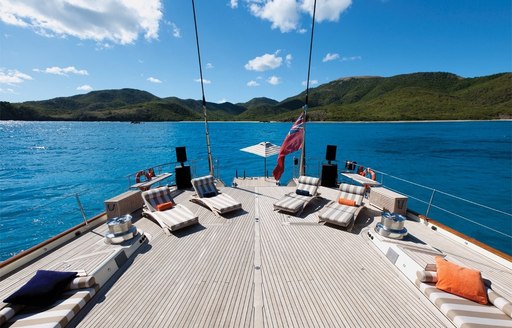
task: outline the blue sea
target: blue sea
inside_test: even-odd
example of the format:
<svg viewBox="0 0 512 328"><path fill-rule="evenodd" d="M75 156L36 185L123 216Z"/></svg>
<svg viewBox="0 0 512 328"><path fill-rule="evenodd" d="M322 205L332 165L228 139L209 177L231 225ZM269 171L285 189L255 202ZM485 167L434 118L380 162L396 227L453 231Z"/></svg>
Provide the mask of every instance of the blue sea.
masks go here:
<svg viewBox="0 0 512 328"><path fill-rule="evenodd" d="M176 162L175 147L186 146L188 158L193 160L193 174L197 176L208 173L204 122L171 122L133 124L121 122L34 122L0 121L0 141L2 152L0 159L0 261L5 259L83 221L76 199L77 193L87 216L91 217L104 210L103 201L127 190L129 184L128 175L161 163ZM508 254L512 252L512 121L484 121L478 122L352 123L307 123L306 131L307 174L316 175L324 162L326 145L337 145L337 162L339 170L343 169L347 159L377 170L377 179L414 197L409 199L409 207L422 214L429 210L429 216ZM216 174L229 185L235 175L262 176L264 171L263 158L239 150L263 141L281 144L292 123L210 122L209 127L212 153L215 160ZM288 156L283 181L291 178L294 170L293 157L296 153ZM446 196L444 192L499 211L492 211ZM270 175L277 159L276 155L267 159L267 169ZM448 209L448 213L426 204L433 195L435 205ZM409 184L393 177L411 181L416 184Z"/></svg>

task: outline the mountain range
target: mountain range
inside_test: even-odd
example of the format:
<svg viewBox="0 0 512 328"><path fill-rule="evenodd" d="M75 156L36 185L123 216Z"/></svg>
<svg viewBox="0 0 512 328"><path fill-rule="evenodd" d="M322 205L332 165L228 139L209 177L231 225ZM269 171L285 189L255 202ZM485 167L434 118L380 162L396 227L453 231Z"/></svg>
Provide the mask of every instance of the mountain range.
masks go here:
<svg viewBox="0 0 512 328"><path fill-rule="evenodd" d="M434 72L436 73L416 73L385 77L366 76L341 78L311 89L308 98L308 119L315 121L370 121L421 120L463 120L512 119L512 73L505 73L473 78L464 78L451 73ZM0 102L0 120L61 120L84 121L162 121L203 120L202 102L200 100L182 99L174 97L160 98L148 92L134 89L93 91L85 94L39 101L30 101L19 103ZM306 93L302 93L280 101L262 97L253 99L244 103L207 103L208 119L213 121L220 120L260 121L289 121L295 119L305 103Z"/></svg>

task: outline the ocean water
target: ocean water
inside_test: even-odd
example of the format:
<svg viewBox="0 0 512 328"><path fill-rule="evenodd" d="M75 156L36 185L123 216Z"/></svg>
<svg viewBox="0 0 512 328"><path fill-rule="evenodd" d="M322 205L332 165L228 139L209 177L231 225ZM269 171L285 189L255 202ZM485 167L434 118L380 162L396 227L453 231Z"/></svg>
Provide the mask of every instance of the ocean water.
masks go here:
<svg viewBox="0 0 512 328"><path fill-rule="evenodd" d="M196 176L208 174L204 122L187 122L130 124L122 122L34 122L0 121L0 141L2 152L0 159L0 261L5 259L83 221L76 199L77 193L87 216L91 217L104 210L103 201L127 190L129 184L128 175L157 164L175 162L175 146L186 146L189 160L193 160L193 172ZM446 212L435 208L430 208L429 216L509 254L512 254L512 217L508 213L512 213L512 121L494 121L488 122L349 123L308 123L306 127L307 174L316 175L324 162L326 145L337 145L337 161L339 170L343 169L346 160L356 161L364 166L435 189L434 203L450 211ZM235 175L262 176L264 171L263 158L239 150L263 141L281 144L292 123L241 123L211 122L209 126L212 152L217 174L228 184ZM401 182L386 175L383 183L415 197L409 199L409 207L424 215L427 210L426 202L432 197L432 190ZM444 195L441 191L502 211L488 211ZM299 156L298 152L287 157L283 181L290 179L294 171L293 156ZM277 159L276 155L267 159L267 169L270 175ZM481 225L490 226L491 230L485 229Z"/></svg>

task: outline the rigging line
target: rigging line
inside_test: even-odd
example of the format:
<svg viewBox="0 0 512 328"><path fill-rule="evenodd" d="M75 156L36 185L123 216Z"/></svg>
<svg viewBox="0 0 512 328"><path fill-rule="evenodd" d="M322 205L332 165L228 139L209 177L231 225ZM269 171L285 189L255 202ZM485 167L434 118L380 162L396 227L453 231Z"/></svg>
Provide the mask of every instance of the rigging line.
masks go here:
<svg viewBox="0 0 512 328"><path fill-rule="evenodd" d="M316 0L314 2L313 14L312 19L312 26L310 42L309 53L308 70L307 74L306 89L306 98L305 102L306 104L305 108L307 111L309 92L310 76L310 72L312 57L313 42L314 34L315 21L316 11Z"/></svg>
<svg viewBox="0 0 512 328"><path fill-rule="evenodd" d="M214 176L213 162L211 152L208 124L206 106L203 77L202 68L201 58L200 53L199 38L198 33L196 13L195 6L195 2L196 1L192 0L192 5L194 22L196 41L196 45L198 57L199 68L200 76L200 80L202 95L202 105L205 125L206 143L207 143L208 161L209 171L210 175Z"/></svg>
<svg viewBox="0 0 512 328"><path fill-rule="evenodd" d="M309 52L308 69L307 73L306 90L306 95L305 104L303 110L303 136L301 156L299 170L299 175L306 175L305 169L306 165L305 159L306 137L306 129L307 113L309 101L309 93L310 75L312 55L314 34L315 21L316 11L316 0L314 2L312 21L312 25L310 43Z"/></svg>

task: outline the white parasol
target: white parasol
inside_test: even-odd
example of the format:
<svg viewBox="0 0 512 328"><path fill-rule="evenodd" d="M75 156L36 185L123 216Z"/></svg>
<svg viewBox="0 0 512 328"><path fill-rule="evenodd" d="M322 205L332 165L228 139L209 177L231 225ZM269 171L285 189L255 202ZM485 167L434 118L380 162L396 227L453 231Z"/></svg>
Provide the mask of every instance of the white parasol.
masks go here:
<svg viewBox="0 0 512 328"><path fill-rule="evenodd" d="M264 175L266 178L266 158L280 153L280 146L278 146L269 142L260 142L258 144L244 148L240 149L242 151L254 154L259 156L264 157Z"/></svg>

